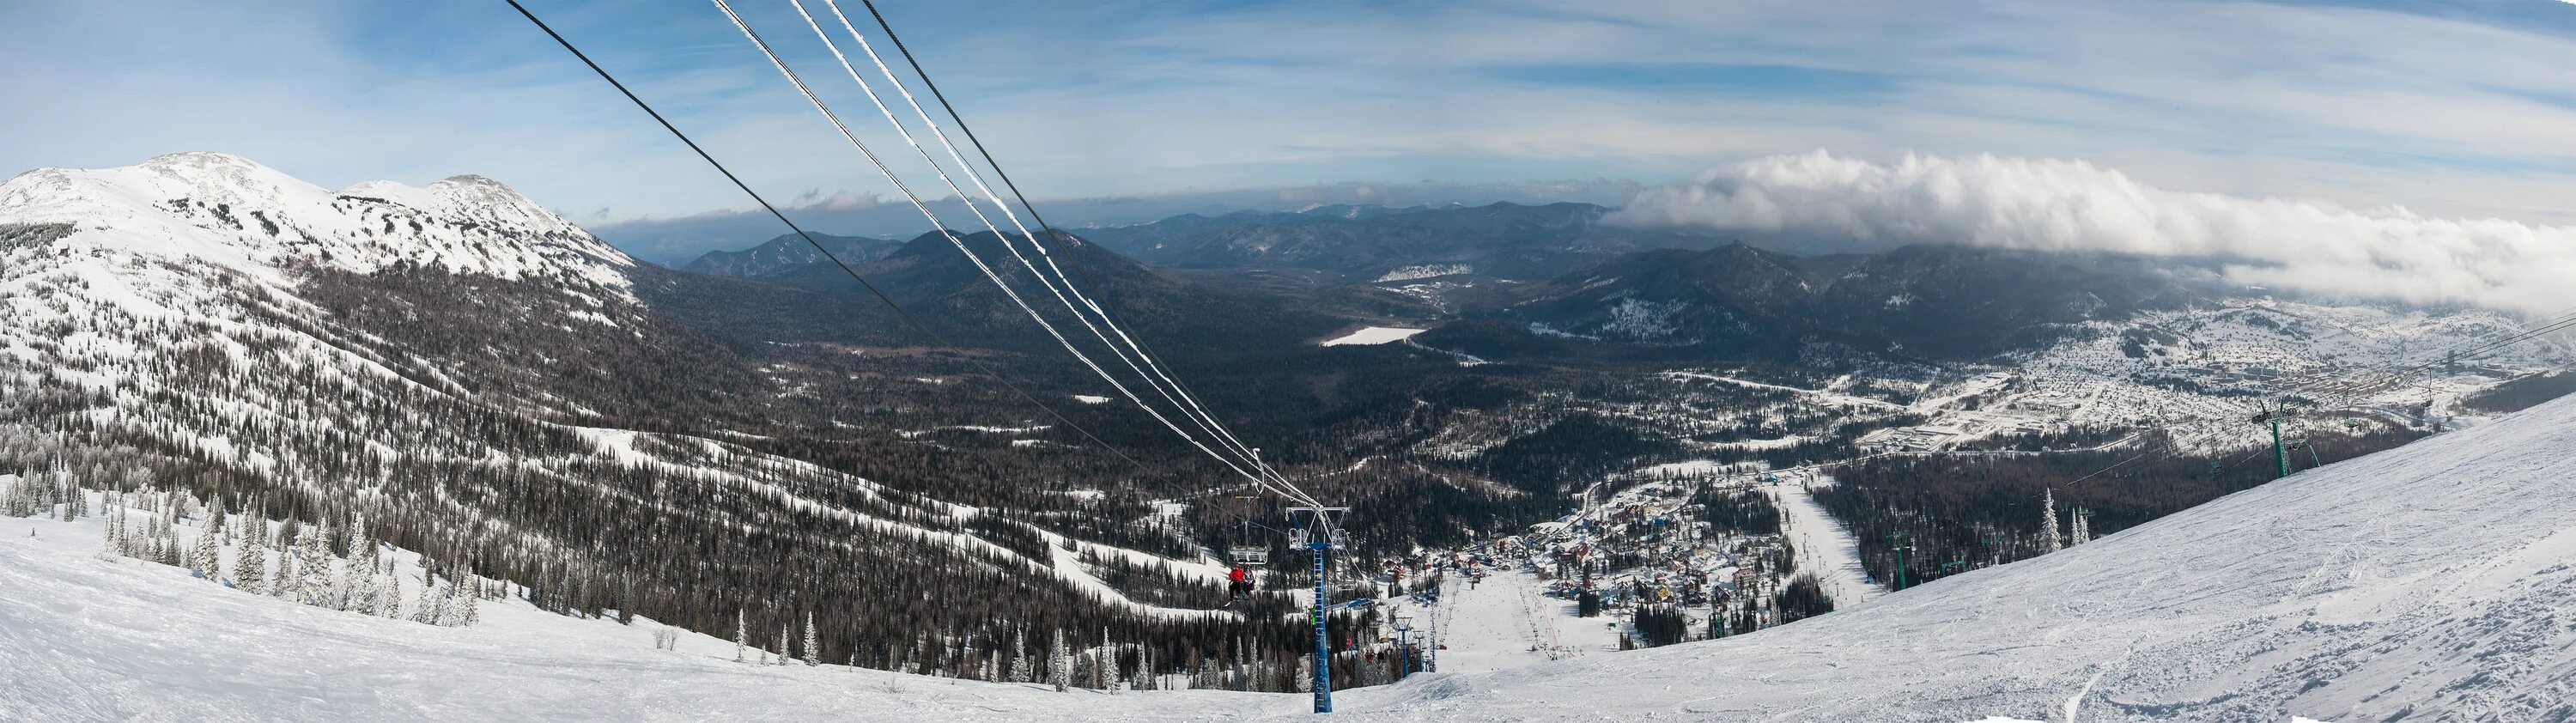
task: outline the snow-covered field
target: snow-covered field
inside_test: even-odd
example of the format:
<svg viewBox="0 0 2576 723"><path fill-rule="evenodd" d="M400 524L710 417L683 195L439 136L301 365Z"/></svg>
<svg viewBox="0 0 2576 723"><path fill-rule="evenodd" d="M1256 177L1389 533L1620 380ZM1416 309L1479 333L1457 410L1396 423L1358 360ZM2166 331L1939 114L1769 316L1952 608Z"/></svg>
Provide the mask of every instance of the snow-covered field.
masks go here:
<svg viewBox="0 0 2576 723"><path fill-rule="evenodd" d="M2576 398L2381 454L2306 472L2045 557L1939 580L1844 612L1724 640L1547 662L1448 657L1450 665L1498 670L1440 673L1337 696L1345 717L1370 720L1795 720L1972 721L1997 716L2033 720L2569 720L2576 708L2576 505ZM170 567L95 559L96 523L9 519L0 533L0 720L818 719L913 720L1162 720L1303 717L1302 696L1198 691L1058 694L1030 685L965 683L846 668L741 666L703 649L653 650L649 630L492 604L478 628L440 628L325 610L222 590ZM1455 596L1462 611L1488 591ZM1449 642L1473 628L1452 620Z"/></svg>
<svg viewBox="0 0 2576 723"><path fill-rule="evenodd" d="M1390 343L1403 340L1426 330L1422 329L1387 327L1368 327L1333 339L1322 342L1321 346L1364 345L1373 345Z"/></svg>

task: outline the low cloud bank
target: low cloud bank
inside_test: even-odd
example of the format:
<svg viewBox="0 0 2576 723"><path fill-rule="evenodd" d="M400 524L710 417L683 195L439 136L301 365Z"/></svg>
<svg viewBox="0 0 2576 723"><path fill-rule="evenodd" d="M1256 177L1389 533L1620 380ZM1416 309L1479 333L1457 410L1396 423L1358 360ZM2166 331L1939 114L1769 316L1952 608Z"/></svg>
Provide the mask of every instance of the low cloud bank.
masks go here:
<svg viewBox="0 0 2576 723"><path fill-rule="evenodd" d="M2467 304L2533 314L2556 312L2576 303L2576 227L2533 225L2509 220L2427 218L2400 208L2358 210L2321 202L2173 191L2142 185L2117 171L2078 161L1994 157L1948 158L1910 155L1891 165L1816 153L1763 158L1706 172L1694 182L1645 190L1611 220L1634 225L1839 237L1880 244L1949 243L2038 251L2073 251L2229 258L2222 272L2235 283L2422 304Z"/></svg>

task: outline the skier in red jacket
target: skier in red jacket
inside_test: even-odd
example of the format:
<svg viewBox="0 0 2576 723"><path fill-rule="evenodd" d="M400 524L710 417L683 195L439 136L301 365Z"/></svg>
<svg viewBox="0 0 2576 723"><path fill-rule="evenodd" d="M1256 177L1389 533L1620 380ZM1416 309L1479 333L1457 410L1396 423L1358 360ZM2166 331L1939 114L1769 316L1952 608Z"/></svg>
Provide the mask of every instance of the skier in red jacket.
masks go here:
<svg viewBox="0 0 2576 723"><path fill-rule="evenodd" d="M1238 599L1244 597L1250 592L1252 587L1247 574L1244 569L1238 566L1230 569L1229 574L1229 597Z"/></svg>

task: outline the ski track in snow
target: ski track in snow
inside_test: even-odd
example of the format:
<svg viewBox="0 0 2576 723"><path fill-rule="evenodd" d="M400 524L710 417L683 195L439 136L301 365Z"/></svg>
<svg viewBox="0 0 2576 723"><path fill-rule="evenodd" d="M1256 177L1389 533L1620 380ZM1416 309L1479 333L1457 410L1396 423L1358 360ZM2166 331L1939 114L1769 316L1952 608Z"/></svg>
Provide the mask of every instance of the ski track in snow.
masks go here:
<svg viewBox="0 0 2576 723"><path fill-rule="evenodd" d="M1778 484L1759 487L1788 518L1786 533L1797 552L1799 571L1814 572L1824 590L1833 600L1837 610L1846 610L1878 597L1883 589L1871 582L1859 558L1857 541L1844 525L1830 516L1806 489L1785 480ZM1828 477L1817 475L1819 482L1830 481Z"/></svg>

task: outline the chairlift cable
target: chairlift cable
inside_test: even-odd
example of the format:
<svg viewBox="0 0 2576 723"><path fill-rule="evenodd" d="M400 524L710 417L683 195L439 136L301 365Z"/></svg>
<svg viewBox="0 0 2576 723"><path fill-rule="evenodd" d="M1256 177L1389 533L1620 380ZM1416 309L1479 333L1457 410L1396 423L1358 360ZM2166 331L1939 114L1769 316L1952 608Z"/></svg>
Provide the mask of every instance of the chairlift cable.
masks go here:
<svg viewBox="0 0 2576 723"><path fill-rule="evenodd" d="M1072 286L1070 279L1064 278L1060 269L1056 269L1055 280L1050 280L1047 272L1039 269L1012 241L1010 235L999 228L958 184L896 116L870 82L861 76L841 47L819 23L800 0L791 0L791 4L809 27L825 45L854 82L858 85L898 134L939 177L943 184L960 200L985 228L993 232L1001 245L1025 269L1095 338L1101 341L1116 357L1203 432L1258 471L1276 476L1260 463L1257 455L1235 438L1201 409L1194 410L1192 405L1176 397L1162 385L1169 382L1168 376L1163 376L1163 383L1157 383L1156 376L1159 372L1149 373L1114 340L1093 323L1090 316L1095 314L1123 339L1126 335L1123 330L1119 330L1101 307ZM835 0L826 0L826 4L836 18L869 57L875 66L890 82L892 89L902 96L940 143L970 182L1004 213L1007 219L1047 262L1050 268L1055 267L1051 257L1011 210L983 181L972 165L967 162L938 125L876 52L872 44L852 25ZM1056 280L1063 280L1063 288L1059 288ZM1091 310L1091 315L1083 313L1086 307ZM1083 304L1077 305L1073 300L1080 299ZM1148 359L1145 364L1151 367L1152 361ZM1072 298L1065 296L1070 291Z"/></svg>
<svg viewBox="0 0 2576 723"><path fill-rule="evenodd" d="M894 312L909 327L929 338L938 346L959 352L959 358L969 363L1021 398L1105 450L1140 469L1151 469L1038 399L992 367L929 327L814 238L670 121L572 43L517 0L504 0L513 8L607 82L764 209Z"/></svg>
<svg viewBox="0 0 2576 723"><path fill-rule="evenodd" d="M946 240L961 251L977 269L1053 338L1088 368L1153 417L1197 448L1236 472L1266 487L1271 483L1209 447L1174 423L1101 368L1031 306L978 256L951 232L908 186L901 181L848 127L725 0L712 0L715 5L798 91L916 208ZM1280 491L1293 498L1306 499L1301 491L1290 487Z"/></svg>

